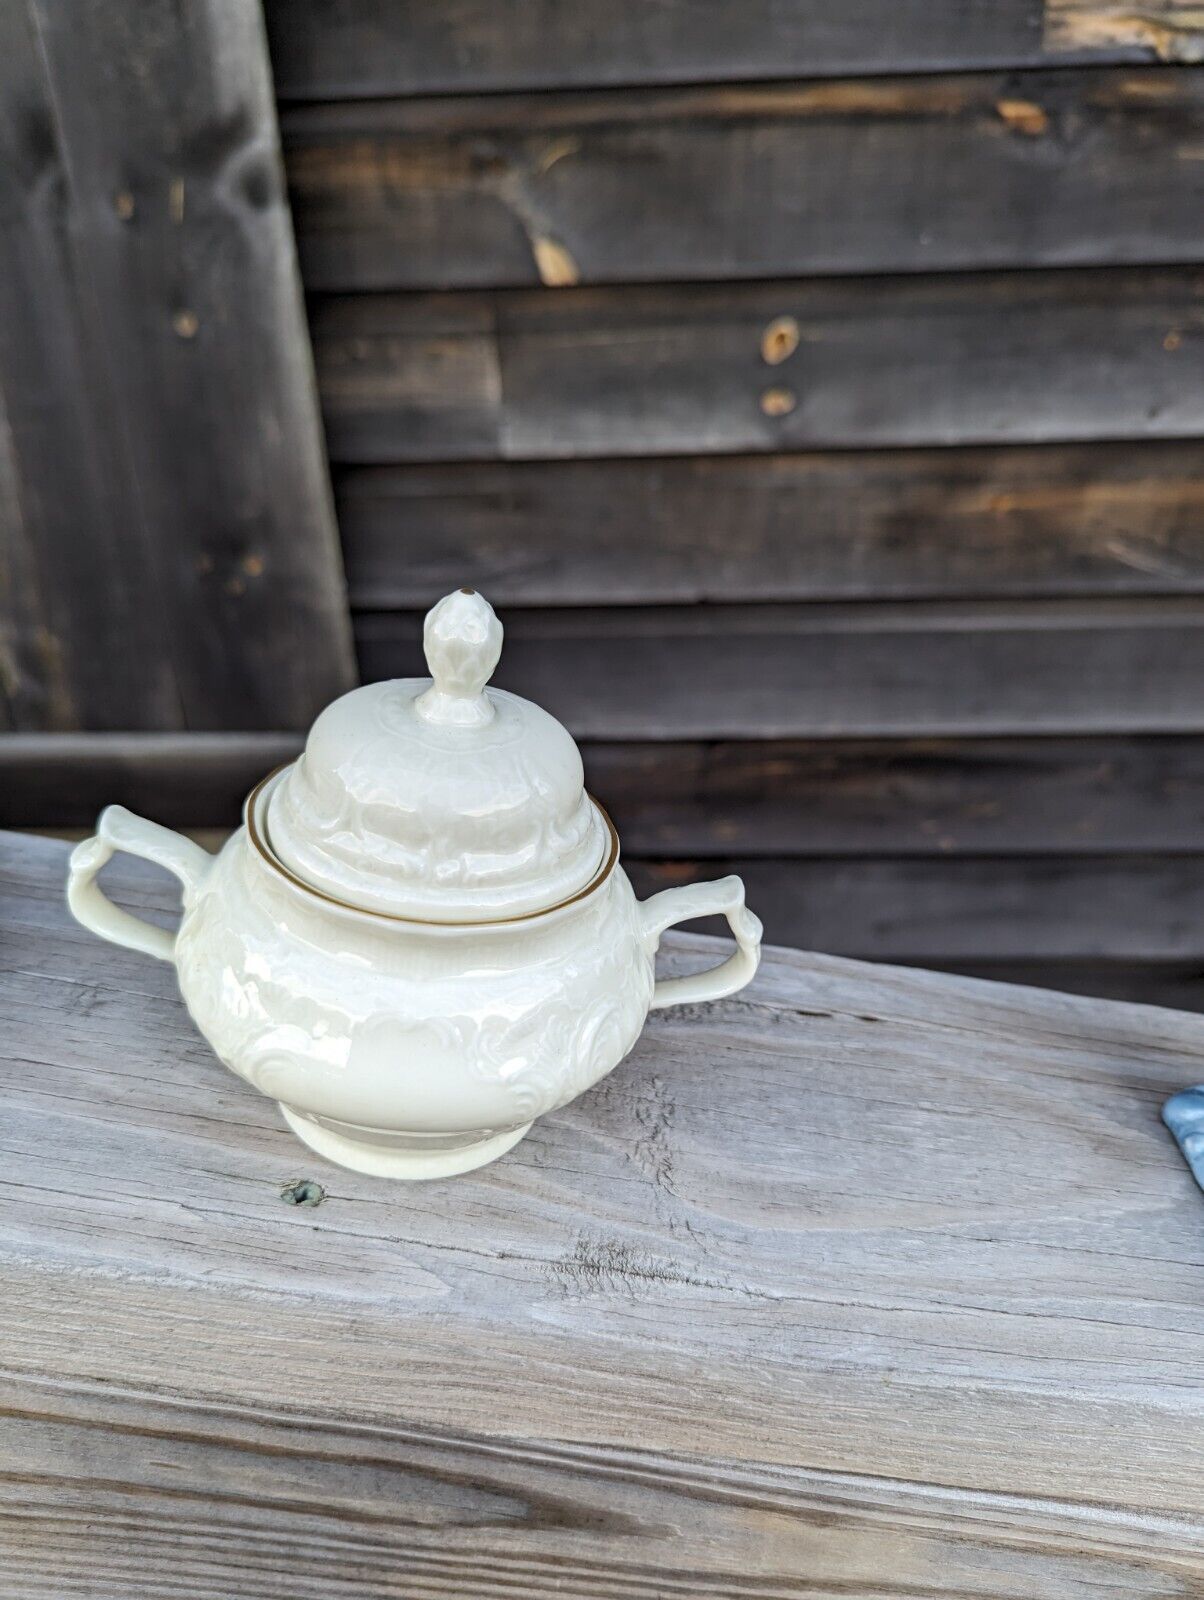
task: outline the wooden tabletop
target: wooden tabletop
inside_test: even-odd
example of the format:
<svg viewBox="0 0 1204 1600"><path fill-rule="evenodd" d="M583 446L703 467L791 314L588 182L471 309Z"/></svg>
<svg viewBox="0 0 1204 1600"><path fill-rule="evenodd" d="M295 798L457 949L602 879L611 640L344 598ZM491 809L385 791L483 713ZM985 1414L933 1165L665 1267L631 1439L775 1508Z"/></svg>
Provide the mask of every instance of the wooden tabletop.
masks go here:
<svg viewBox="0 0 1204 1600"><path fill-rule="evenodd" d="M0 1559L8 1595L126 1600L408 1600L412 1597L695 1597L1063 1600L1204 1595L1204 1201L1158 1117L1164 1097L1204 1078L1204 1019L771 948L756 983L728 1002L656 1013L629 1061L487 1170L441 1183L396 1185L327 1166L285 1131L275 1106L222 1068L189 1023L169 967L101 943L71 922L62 899L66 845L0 834L2 1169L0 1176ZM114 863L105 884L130 907L173 908L170 882L136 864ZM699 961L707 940L667 940L668 969ZM281 1187L308 1178L326 1190L316 1207L286 1203Z"/></svg>

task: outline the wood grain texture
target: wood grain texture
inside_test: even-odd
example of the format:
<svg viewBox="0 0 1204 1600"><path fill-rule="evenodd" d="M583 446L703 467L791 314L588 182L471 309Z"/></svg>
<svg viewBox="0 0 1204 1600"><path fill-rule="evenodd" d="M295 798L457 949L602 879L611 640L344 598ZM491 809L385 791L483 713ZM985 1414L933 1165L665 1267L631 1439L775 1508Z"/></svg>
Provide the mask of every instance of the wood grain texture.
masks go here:
<svg viewBox="0 0 1204 1600"><path fill-rule="evenodd" d="M345 468L335 478L336 497L352 604L362 609L414 609L467 580L500 605L536 606L746 601L1197 593L1204 589L1204 454L1197 440L1031 447L555 462L475 463Z"/></svg>
<svg viewBox="0 0 1204 1600"><path fill-rule="evenodd" d="M1204 1013L1204 964L1199 961L1175 962L1097 959L1064 961L1045 958L1038 960L954 960L942 965L941 970L1003 983L1025 985L1108 999Z"/></svg>
<svg viewBox="0 0 1204 1600"><path fill-rule="evenodd" d="M23 514L21 490L12 432L9 426L3 391L0 385L0 727L6 731L18 725L52 727L70 719L70 689L61 652L49 645L45 610L40 593L32 532Z"/></svg>
<svg viewBox="0 0 1204 1600"><path fill-rule="evenodd" d="M1197 737L1142 738L1111 736L1102 738L680 742L636 744L587 743L583 750L589 788L603 801L621 833L625 855L644 856L938 856L1193 854L1204 846L1204 741Z"/></svg>
<svg viewBox="0 0 1204 1600"><path fill-rule="evenodd" d="M0 1507L0 1537L24 1596L60 1598L60 1584L84 1574L92 1600L130 1600L216 1594L236 1569L239 1597L289 1600L316 1584L333 1600L440 1595L566 1597L575 1600L658 1600L681 1596L806 1600L815 1595L887 1596L900 1592L957 1600L1080 1600L1093 1583L1139 1596L1189 1594L1203 1553L1196 1530L1150 1514L1113 1513L1104 1527L1085 1506L788 1466L756 1467L695 1457L486 1437L454 1437L406 1424L359 1425L255 1408L181 1404L148 1395L108 1395L101 1387L9 1379L1 1424L22 1456L23 1507ZM884 1587L881 1568L889 1550L892 1580ZM132 1517L138 1520L133 1541L121 1538Z"/></svg>
<svg viewBox="0 0 1204 1600"><path fill-rule="evenodd" d="M0 597L5 723L43 728L171 725L182 716L148 530L134 498L134 468L116 404L118 377L110 369L101 335L104 325L83 252L75 244L69 157L34 11L26 3L0 10L0 209L5 220L0 247L0 468L4 587Z"/></svg>
<svg viewBox="0 0 1204 1600"><path fill-rule="evenodd" d="M1139 733L1184 733L1204 730L1204 709L1194 683L1204 669L1204 609L1195 597L1151 600L653 607L510 611L498 684L548 707L578 738L614 740ZM361 668L368 679L421 674L421 613L366 613L356 619Z"/></svg>
<svg viewBox="0 0 1204 1600"><path fill-rule="evenodd" d="M0 826L56 828L90 827L105 804L120 803L168 826L191 827L237 827L246 795L265 774L299 754L303 738L296 733L270 732L249 734L11 734L0 741Z"/></svg>
<svg viewBox="0 0 1204 1600"><path fill-rule="evenodd" d="M1204 964L1204 854L1053 858L1045 856L820 859L728 858L659 861L634 859L629 851L624 858L629 876L643 895L674 884L739 871L771 941L825 949L861 959L912 962L938 967L1006 963L1072 962Z"/></svg>
<svg viewBox="0 0 1204 1600"><path fill-rule="evenodd" d="M747 285L505 291L490 295L366 295L320 298L313 305L312 331L331 456L342 464L501 458L520 459L773 451L802 448L1021 443L1184 436L1204 431L1204 275L1195 270L1161 269L921 276ZM798 323L799 345L787 361L768 367L761 351L767 328L784 316Z"/></svg>
<svg viewBox="0 0 1204 1600"><path fill-rule="evenodd" d="M1196 71L1111 69L856 80L628 92L407 101L342 102L294 108L281 124L302 268L309 288L338 291L783 278L797 275L1198 261L1196 217L1204 206L1204 82Z"/></svg>
<svg viewBox="0 0 1204 1600"><path fill-rule="evenodd" d="M812 1596L1084 1600L1101 1592L1190 1600L1204 1581L1200 1387L1199 1195L1156 1116L1163 1096L1202 1075L1198 1020L1186 1016L772 950L751 989L719 1005L658 1013L628 1063L488 1170L438 1186L393 1186L323 1166L280 1128L273 1107L223 1071L192 1031L167 968L100 944L69 923L61 898L62 846L3 840L5 1157L0 1183L0 1323L5 1355L0 1541L22 1595L284 1600L318 1583L338 1600L442 1594ZM119 900L166 914L174 899L161 879L124 862L110 874ZM280 1184L305 1173L327 1188L316 1210L283 1206ZM672 969L713 954L708 940L669 939Z"/></svg>
<svg viewBox="0 0 1204 1600"><path fill-rule="evenodd" d="M303 726L330 696L354 681L349 634L259 8L249 0L212 0L183 10L163 0L130 11L89 0L66 11L41 0L6 7L0 56L3 236L0 272L0 510L19 579L2 602L15 643L3 674L14 721L25 727L129 728Z"/></svg>
<svg viewBox="0 0 1204 1600"><path fill-rule="evenodd" d="M1099 15L1127 8L1079 0L863 0L745 0L737 7L720 0L651 5L644 0L582 0L568 8L557 0L447 0L435 7L418 0L269 0L265 8L277 87L285 99L306 100L507 89L825 76L850 72L899 73L987 66L1018 66L1058 60L1141 61L1165 57L1157 32L1131 25L1072 33L1061 24L1070 7ZM1183 5L1183 0L1152 0L1136 16L1152 19Z"/></svg>
<svg viewBox="0 0 1204 1600"><path fill-rule="evenodd" d="M813 740L624 743L587 741L583 748L588 784L617 822L626 852L634 857L883 856L926 858L951 856L1193 854L1204 840L1204 742L1198 736L1093 738ZM246 793L267 771L293 757L301 747L297 735L12 735L0 740L0 825L16 827L90 827L103 805L116 801L172 827L235 827Z"/></svg>

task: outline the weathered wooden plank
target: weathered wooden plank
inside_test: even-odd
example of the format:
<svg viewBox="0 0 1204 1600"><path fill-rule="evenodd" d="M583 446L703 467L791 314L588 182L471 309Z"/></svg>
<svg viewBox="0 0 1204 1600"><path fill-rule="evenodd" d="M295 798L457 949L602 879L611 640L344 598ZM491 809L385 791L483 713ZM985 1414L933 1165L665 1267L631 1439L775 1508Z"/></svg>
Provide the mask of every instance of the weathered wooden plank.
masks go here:
<svg viewBox="0 0 1204 1600"><path fill-rule="evenodd" d="M1204 669L1204 611L1196 598L1158 600L793 606L655 607L509 612L499 684L545 705L583 739L779 738L1199 732L1204 726L1204 708L1194 686ZM361 613L356 625L362 669L369 680L421 673L421 613Z"/></svg>
<svg viewBox="0 0 1204 1600"><path fill-rule="evenodd" d="M1197 960L1184 963L1149 962L1126 959L1117 961L1100 960L978 961L949 961L941 965L943 971L1004 983L1025 985L1083 995L1198 1012L1204 1011L1204 964Z"/></svg>
<svg viewBox="0 0 1204 1600"><path fill-rule="evenodd" d="M419 608L433 595L470 581L499 604L544 605L1173 593L1204 590L1204 454L1198 441L1145 441L1124 447L1113 444L523 463L463 463L341 469L334 485L352 603L362 609Z"/></svg>
<svg viewBox="0 0 1204 1600"><path fill-rule="evenodd" d="M630 1062L580 1101L548 1118L501 1164L435 1189L389 1185L319 1165L280 1128L273 1106L220 1069L192 1032L167 968L100 944L69 923L61 901L62 847L8 839L3 848L5 1160L0 1178L0 1319L14 1464L1 1531L43 1594L72 1582L111 1595L284 1595L315 1581L332 1596L454 1593L870 1595L904 1591L918 1600L1191 1593L1204 1575L1200 1389L1183 1378L1199 1366L1199 1193L1157 1119L1164 1095L1202 1073L1198 1019L771 950L753 987L718 1005L657 1013ZM170 908L175 896L159 877L120 863L111 876L118 898ZM283 1206L279 1186L303 1174L320 1179L327 1197L315 1210ZM713 958L716 946L684 936L668 940L670 969Z"/></svg>
<svg viewBox="0 0 1204 1600"><path fill-rule="evenodd" d="M751 285L500 291L493 295L319 297L312 324L331 455L342 463L363 463L501 457L520 459L769 451L814 447L991 444L1193 435L1204 429L1204 274L1180 268L833 280ZM768 366L761 349L784 317L797 322L799 342L792 356Z"/></svg>
<svg viewBox="0 0 1204 1600"><path fill-rule="evenodd" d="M616 821L627 854L638 856L944 856L1030 854L1097 855L1195 853L1204 837L1204 741L1196 737L757 741L715 742L585 743L586 780ZM15 735L0 741L0 823L6 826L69 828L90 826L103 805L117 801L169 825L193 828L235 826L247 791L269 770L298 752L297 735Z"/></svg>
<svg viewBox="0 0 1204 1600"><path fill-rule="evenodd" d="M1051 52L1104 52L1140 50L1167 62L1197 63L1204 59L1204 16L1197 0L1147 0L1138 7L1117 4L1112 0L1045 0L1044 46Z"/></svg>
<svg viewBox="0 0 1204 1600"><path fill-rule="evenodd" d="M16 1469L0 1489L0 1549L21 1596L58 1598L75 1582L105 1600L179 1600L180 1596L223 1594L236 1558L239 1595L288 1600L317 1586L332 1600L431 1595L641 1600L680 1595L804 1600L817 1594L880 1595L886 1562L893 1589L924 1600L1082 1600L1086 1584L1159 1600L1204 1567L1204 1547L1190 1522L1115 1512L1107 1521L1074 1504L787 1467L756 1468L723 1461L491 1437L455 1438L401 1424L369 1427L293 1414L169 1401L150 1394L107 1394L99 1385L61 1385L9 1379L1 1419Z"/></svg>
<svg viewBox="0 0 1204 1600"><path fill-rule="evenodd" d="M496 323L491 305L475 296L422 297L311 302L311 329L331 456L359 459L366 449L369 459L436 459L443 456L487 457L497 453L499 420L503 404Z"/></svg>
<svg viewBox="0 0 1204 1600"><path fill-rule="evenodd" d="M0 384L0 728L7 730L19 724L51 726L69 716L70 696L60 652L46 648L45 613L37 589L36 564L29 530L25 525L12 434L7 421L3 390ZM0 141L4 130L0 122Z"/></svg>
<svg viewBox="0 0 1204 1600"><path fill-rule="evenodd" d="M9 724L37 727L170 725L182 715L162 604L144 602L157 591L153 542L135 497L130 445L122 433L116 379L105 356L105 324L77 237L66 144L35 16L28 4L0 8L0 337L0 473L4 586L0 596L4 645L3 690Z"/></svg>
<svg viewBox="0 0 1204 1600"><path fill-rule="evenodd" d="M693 0L687 5L649 5L646 0L583 0L568 8L557 0L459 0L434 6L414 0L269 0L265 8L278 90L284 98L304 100L523 88L767 79L863 72L888 74L988 66L1018 66L1068 58L1103 60L1190 59L1191 5L1181 0L1154 0L1135 10L1089 0L915 0L845 0L837 6L821 0ZM1179 25L1185 42L1177 54L1163 39L1175 34L1173 8L1187 13ZM1129 25L1089 26L1091 19L1123 11ZM1084 19L1073 29L1066 15L1072 3Z"/></svg>
<svg viewBox="0 0 1204 1600"><path fill-rule="evenodd" d="M293 109L281 124L303 272L308 288L334 291L722 280L815 274L1198 261L1197 217L1204 208L1204 80L1195 71L1104 69L553 95L324 104Z"/></svg>
<svg viewBox="0 0 1204 1600"><path fill-rule="evenodd" d="M295 757L302 745L301 735L276 732L251 734L13 734L0 741L0 826L67 828L91 825L104 805L118 802L173 827L236 827L247 792L269 771Z"/></svg>
<svg viewBox="0 0 1204 1600"><path fill-rule="evenodd" d="M19 670L39 676L10 695L22 725L102 728L303 726L326 699L352 681L353 664L259 9L251 0L214 0L182 10L165 0L124 12L92 0L69 9L30 0L6 10L2 73L5 215L0 273L0 376L16 496L5 507L29 574L19 604L37 596L39 609L24 618Z"/></svg>
<svg viewBox="0 0 1204 1600"><path fill-rule="evenodd" d="M1197 738L1111 738L959 740L856 740L621 744L587 743L584 752L589 788L603 801L619 829L626 855L637 856L908 856L917 858L1048 853L1069 856L1197 852L1204 841L1204 741Z"/></svg>
<svg viewBox="0 0 1204 1600"><path fill-rule="evenodd" d="M1033 972L1039 962L1204 963L1204 855L1104 857L1002 857L807 860L737 857L665 861L639 860L626 853L624 863L639 892L648 893L675 883L739 872L770 940L862 959L920 963L929 966L1023 963ZM707 927L720 932L721 919Z"/></svg>

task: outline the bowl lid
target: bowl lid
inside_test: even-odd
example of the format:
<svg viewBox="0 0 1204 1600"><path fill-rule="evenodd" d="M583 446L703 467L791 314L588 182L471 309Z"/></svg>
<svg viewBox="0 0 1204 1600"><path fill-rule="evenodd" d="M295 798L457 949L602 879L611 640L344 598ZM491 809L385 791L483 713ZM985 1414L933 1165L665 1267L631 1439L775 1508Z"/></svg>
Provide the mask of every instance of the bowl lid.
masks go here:
<svg viewBox="0 0 1204 1600"><path fill-rule="evenodd" d="M602 866L610 841L609 825L585 792L581 756L569 732L547 712L514 694L486 686L499 659L504 632L490 604L470 588L443 598L426 616L423 645L431 678L398 679L360 687L332 703L314 722L302 756L272 789L264 821L268 844L288 869L312 887L355 907L426 921L465 922L500 920L550 908L586 887Z"/></svg>

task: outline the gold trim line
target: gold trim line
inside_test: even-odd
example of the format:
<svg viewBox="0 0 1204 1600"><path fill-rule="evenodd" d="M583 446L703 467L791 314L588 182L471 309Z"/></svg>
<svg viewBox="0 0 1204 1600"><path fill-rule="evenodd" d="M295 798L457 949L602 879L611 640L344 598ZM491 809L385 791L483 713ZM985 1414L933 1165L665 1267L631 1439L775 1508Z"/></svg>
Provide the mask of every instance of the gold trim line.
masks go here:
<svg viewBox="0 0 1204 1600"><path fill-rule="evenodd" d="M461 922L401 916L344 901L309 883L283 863L257 825L256 810L261 793L293 763L284 763L266 775L248 794L244 808L246 830L251 843L266 865L304 893L344 911L402 925L448 929L465 929L499 927L535 920L572 905L593 893L611 874L619 859L619 838L611 818L603 806L591 795L587 795L606 825L610 838L610 848L600 868L586 885L572 895L547 907L510 917Z"/></svg>

